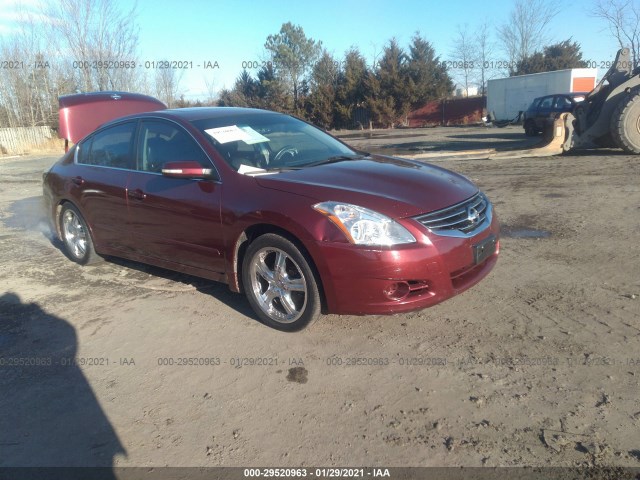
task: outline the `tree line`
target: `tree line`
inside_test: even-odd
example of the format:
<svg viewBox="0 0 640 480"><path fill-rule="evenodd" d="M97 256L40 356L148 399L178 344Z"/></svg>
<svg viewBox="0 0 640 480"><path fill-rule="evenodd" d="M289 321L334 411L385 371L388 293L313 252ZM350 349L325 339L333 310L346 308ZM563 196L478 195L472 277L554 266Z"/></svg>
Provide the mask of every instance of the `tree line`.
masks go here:
<svg viewBox="0 0 640 480"><path fill-rule="evenodd" d="M186 101L180 92L181 70L157 69L149 73L140 68L130 68L136 64L139 32L135 9L124 11L116 0L51 0L41 6L41 11L25 10L19 12L19 29L0 38L0 126L57 125L58 95L90 91L115 90L139 92L155 96L171 107L203 105L244 106L271 109L295 114L325 128L378 127L385 128L405 123L409 112L431 100L443 99L451 95L455 84L468 93L474 84L483 95L488 80L496 77L587 66L578 43L570 39L552 43L548 25L559 12L552 0L516 0L504 23L495 27L486 21L473 31L465 24L452 31L448 60L436 52L432 44L418 32L413 35L406 46L391 38L373 59L366 59L358 47L351 47L341 57L329 52L320 41L308 37L301 26L285 23L277 33L268 36L264 45L267 59L257 71L241 70L232 86L216 92L211 77L207 83L207 98L194 102ZM640 0L594 0L591 14L600 19L621 46L629 46L636 66L640 58ZM504 61L496 61L495 51L504 56Z"/></svg>
<svg viewBox="0 0 640 480"><path fill-rule="evenodd" d="M323 48L322 43L306 37L302 27L285 22L278 34L269 36L265 44L269 59L254 77L245 69L241 72L232 88L222 90L218 102L219 106L239 106L263 108L287 112L303 117L325 128L353 127L357 121L354 115L358 109L367 112L359 121L369 120L373 126L389 127L405 118L410 111L430 100L447 97L453 89L453 83L446 66L436 54L432 45L418 33L413 36L407 51L394 39L389 40L372 67L356 47L351 48L339 59Z"/></svg>

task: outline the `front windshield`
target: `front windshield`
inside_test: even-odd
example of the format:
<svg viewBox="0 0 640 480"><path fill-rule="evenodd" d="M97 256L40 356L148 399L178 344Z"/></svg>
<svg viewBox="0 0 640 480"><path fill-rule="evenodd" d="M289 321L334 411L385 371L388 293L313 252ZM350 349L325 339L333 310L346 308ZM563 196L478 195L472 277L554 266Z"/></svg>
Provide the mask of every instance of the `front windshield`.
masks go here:
<svg viewBox="0 0 640 480"><path fill-rule="evenodd" d="M234 114L225 117L192 121L193 125L201 130L228 164L241 173L250 173L254 171L293 169L324 162L329 159L348 157L357 157L357 153L315 127L287 115L272 113L257 112Z"/></svg>

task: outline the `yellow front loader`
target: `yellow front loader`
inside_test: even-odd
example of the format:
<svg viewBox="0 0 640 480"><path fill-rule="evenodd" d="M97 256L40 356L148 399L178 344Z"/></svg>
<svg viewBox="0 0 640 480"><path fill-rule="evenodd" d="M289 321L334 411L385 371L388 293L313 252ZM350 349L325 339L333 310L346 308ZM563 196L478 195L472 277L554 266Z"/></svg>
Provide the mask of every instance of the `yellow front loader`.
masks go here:
<svg viewBox="0 0 640 480"><path fill-rule="evenodd" d="M625 48L618 51L613 65L589 94L571 113L562 113L545 128L544 140L540 144L528 149L487 149L458 152L442 152L421 154L410 156L417 159L438 158L512 158L537 157L558 155L576 149L606 147L618 147L631 154L640 154L640 67L634 69L629 49Z"/></svg>

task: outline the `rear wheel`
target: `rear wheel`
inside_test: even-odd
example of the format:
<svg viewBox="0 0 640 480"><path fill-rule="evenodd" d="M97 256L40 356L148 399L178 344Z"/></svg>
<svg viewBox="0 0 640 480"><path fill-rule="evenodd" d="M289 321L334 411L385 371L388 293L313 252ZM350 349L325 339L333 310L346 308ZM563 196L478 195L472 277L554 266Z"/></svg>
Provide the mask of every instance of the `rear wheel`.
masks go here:
<svg viewBox="0 0 640 480"><path fill-rule="evenodd" d="M82 265L94 263L101 260L95 251L90 233L86 223L84 219L76 207L70 204L66 204L62 206L59 217L61 237L66 252L71 260Z"/></svg>
<svg viewBox="0 0 640 480"><path fill-rule="evenodd" d="M640 92L636 92L629 95L618 104L612 116L610 128L612 137L617 145L629 153L640 154Z"/></svg>
<svg viewBox="0 0 640 480"><path fill-rule="evenodd" d="M317 281L307 259L293 243L279 235L273 234L266 234L259 237L250 244L245 254L242 269L243 286L249 303L262 322L278 330L289 331L300 330L319 317L321 306L320 294Z"/></svg>

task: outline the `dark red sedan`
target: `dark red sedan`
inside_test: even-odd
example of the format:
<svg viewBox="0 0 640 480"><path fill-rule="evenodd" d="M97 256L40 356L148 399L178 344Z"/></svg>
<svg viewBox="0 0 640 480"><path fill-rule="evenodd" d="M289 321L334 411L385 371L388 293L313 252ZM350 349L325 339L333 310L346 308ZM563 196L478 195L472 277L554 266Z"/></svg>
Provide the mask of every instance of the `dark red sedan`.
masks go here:
<svg viewBox="0 0 640 480"><path fill-rule="evenodd" d="M499 226L490 201L467 178L444 169L416 161L361 153L311 125L290 116L268 111L239 108L191 108L138 113L107 122L80 140L44 176L44 193L55 228L71 260L88 265L102 255L116 256L227 283L232 291L245 293L256 314L267 326L290 331L301 329L323 312L342 314L386 314L426 308L466 290L486 276L497 262ZM80 97L75 106L95 101L94 112L101 110L100 103L119 102L124 108L127 94L114 94L118 99ZM71 130L71 125L89 125L69 109L61 109L62 131Z"/></svg>

